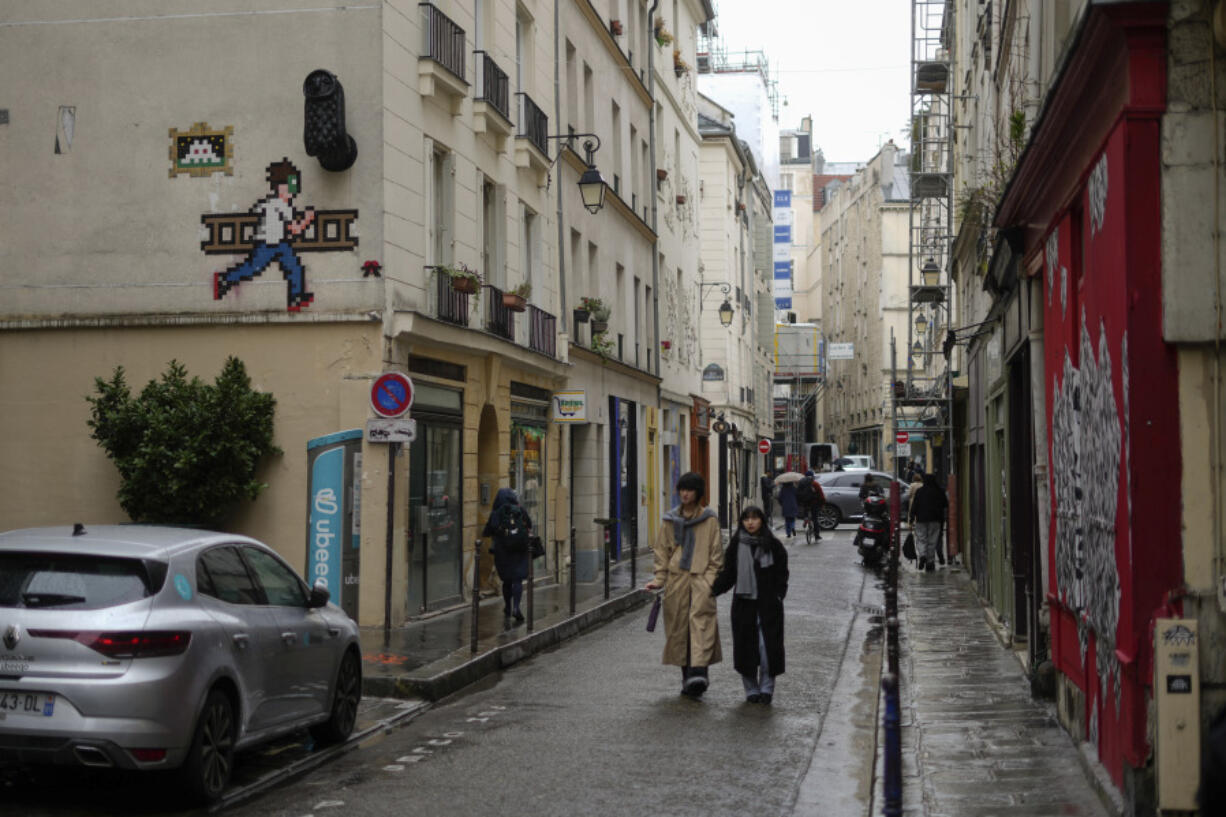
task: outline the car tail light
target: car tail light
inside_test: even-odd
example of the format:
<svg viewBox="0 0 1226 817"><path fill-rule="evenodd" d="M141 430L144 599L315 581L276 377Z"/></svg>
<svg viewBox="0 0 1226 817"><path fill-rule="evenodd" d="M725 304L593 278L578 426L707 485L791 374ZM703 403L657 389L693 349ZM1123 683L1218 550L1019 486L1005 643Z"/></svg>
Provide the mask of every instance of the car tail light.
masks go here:
<svg viewBox="0 0 1226 817"><path fill-rule="evenodd" d="M166 756L166 749L162 748L135 748L128 751L136 761L143 762L158 762L164 760Z"/></svg>
<svg viewBox="0 0 1226 817"><path fill-rule="evenodd" d="M74 640L110 658L140 658L178 655L186 651L191 639L190 631L142 631L120 632L75 631L29 630L31 637L60 638Z"/></svg>

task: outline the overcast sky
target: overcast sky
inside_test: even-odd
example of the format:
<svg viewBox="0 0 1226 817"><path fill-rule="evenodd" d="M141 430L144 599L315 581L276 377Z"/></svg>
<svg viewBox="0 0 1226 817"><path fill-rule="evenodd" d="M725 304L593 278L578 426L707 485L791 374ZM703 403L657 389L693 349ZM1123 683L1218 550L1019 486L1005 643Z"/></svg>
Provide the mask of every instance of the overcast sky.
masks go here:
<svg viewBox="0 0 1226 817"><path fill-rule="evenodd" d="M827 161L867 161L889 137L902 146L906 141L906 126L909 116L910 1L906 0L715 0L719 32L730 57L745 50L762 50L769 61L772 78L777 78L780 93L779 128L798 128L803 115L812 115L815 148L821 148Z"/></svg>

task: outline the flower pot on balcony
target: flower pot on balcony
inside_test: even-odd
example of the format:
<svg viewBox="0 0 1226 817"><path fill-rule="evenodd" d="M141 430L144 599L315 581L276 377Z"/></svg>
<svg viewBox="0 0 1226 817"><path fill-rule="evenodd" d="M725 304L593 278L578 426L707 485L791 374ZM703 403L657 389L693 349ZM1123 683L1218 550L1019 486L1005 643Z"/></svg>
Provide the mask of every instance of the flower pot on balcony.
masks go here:
<svg viewBox="0 0 1226 817"><path fill-rule="evenodd" d="M576 324L587 323L590 317L590 311L582 309L573 309L573 319Z"/></svg>
<svg viewBox="0 0 1226 817"><path fill-rule="evenodd" d="M502 304L508 309L515 312L524 312L526 309L527 300L522 296L511 292L507 292L502 294Z"/></svg>
<svg viewBox="0 0 1226 817"><path fill-rule="evenodd" d="M662 350L667 351L671 349L671 341L667 340L661 340L661 346Z"/></svg>
<svg viewBox="0 0 1226 817"><path fill-rule="evenodd" d="M608 330L608 324L607 320L604 321L592 319L591 322L591 330L593 334L600 334Z"/></svg>
<svg viewBox="0 0 1226 817"><path fill-rule="evenodd" d="M676 203L679 205L684 205L688 198L684 195L676 195Z"/></svg>
<svg viewBox="0 0 1226 817"><path fill-rule="evenodd" d="M620 36L623 32L622 24L620 20L616 19L612 19L609 24L611 33L615 36Z"/></svg>
<svg viewBox="0 0 1226 817"><path fill-rule="evenodd" d="M667 169L663 168L657 168L657 181L663 181L668 178L668 173Z"/></svg>
<svg viewBox="0 0 1226 817"><path fill-rule="evenodd" d="M454 291L469 294L474 294L477 290L477 281L473 278L458 275L450 277L451 285Z"/></svg>

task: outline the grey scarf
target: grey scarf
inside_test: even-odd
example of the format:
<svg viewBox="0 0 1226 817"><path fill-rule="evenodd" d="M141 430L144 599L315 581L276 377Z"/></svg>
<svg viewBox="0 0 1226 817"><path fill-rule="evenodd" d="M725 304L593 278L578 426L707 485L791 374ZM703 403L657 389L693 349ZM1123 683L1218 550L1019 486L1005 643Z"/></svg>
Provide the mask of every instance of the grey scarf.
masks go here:
<svg viewBox="0 0 1226 817"><path fill-rule="evenodd" d="M764 537L751 534L741 529L738 538L737 565L737 577L734 595L756 600L758 596L757 591L755 564L765 569L773 564L773 557Z"/></svg>
<svg viewBox="0 0 1226 817"><path fill-rule="evenodd" d="M664 521L673 523L675 543L682 548L682 552L679 566L681 570L690 570L696 541L694 527L705 519L715 517L715 513L709 508L704 508L694 518L687 518L682 514L681 506L676 506L664 515Z"/></svg>

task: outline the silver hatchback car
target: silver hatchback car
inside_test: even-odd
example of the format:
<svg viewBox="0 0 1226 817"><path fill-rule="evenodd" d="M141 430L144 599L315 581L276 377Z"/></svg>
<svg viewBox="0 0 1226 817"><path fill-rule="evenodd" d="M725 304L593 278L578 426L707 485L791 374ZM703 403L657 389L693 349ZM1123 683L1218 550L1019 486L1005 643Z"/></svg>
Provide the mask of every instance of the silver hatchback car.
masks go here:
<svg viewBox="0 0 1226 817"><path fill-rule="evenodd" d="M218 800L228 784L236 750L307 726L321 742L343 741L353 729L361 693L361 657L357 625L329 600L325 588L311 588L270 548L247 537L188 529L132 525L89 528L79 526L0 532L0 762L72 764L139 770L178 769L186 792L199 803Z"/></svg>

